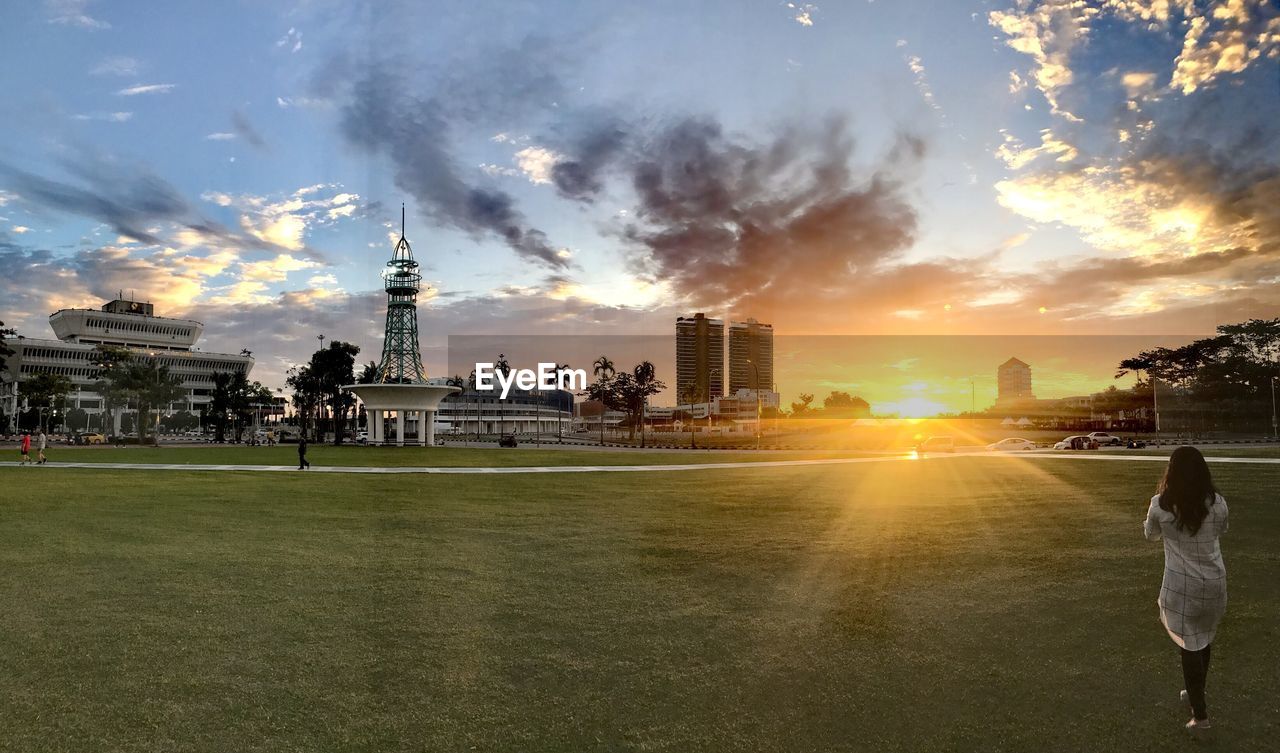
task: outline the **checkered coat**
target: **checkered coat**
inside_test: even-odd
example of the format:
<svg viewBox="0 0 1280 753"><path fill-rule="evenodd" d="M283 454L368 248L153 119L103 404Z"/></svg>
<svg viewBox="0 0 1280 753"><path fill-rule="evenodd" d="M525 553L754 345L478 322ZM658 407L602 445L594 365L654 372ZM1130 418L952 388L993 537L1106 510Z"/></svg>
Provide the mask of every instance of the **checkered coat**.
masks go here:
<svg viewBox="0 0 1280 753"><path fill-rule="evenodd" d="M1161 509L1158 495L1152 498L1144 526L1145 537L1152 541L1163 540L1165 559L1163 581L1157 602L1161 620L1173 641L1179 646L1190 651L1197 651L1211 644L1227 603L1226 572L1218 538L1228 530L1228 510L1224 497L1216 496L1200 529L1193 535L1187 530L1179 531L1174 521L1174 513Z"/></svg>

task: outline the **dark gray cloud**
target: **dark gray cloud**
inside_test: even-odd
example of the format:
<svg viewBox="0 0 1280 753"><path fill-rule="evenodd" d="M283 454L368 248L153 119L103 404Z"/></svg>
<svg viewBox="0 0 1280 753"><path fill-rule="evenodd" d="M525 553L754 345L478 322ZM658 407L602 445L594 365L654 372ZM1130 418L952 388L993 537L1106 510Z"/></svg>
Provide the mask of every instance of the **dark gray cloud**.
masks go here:
<svg viewBox="0 0 1280 753"><path fill-rule="evenodd" d="M475 235L494 234L525 259L556 269L568 268L569 264L549 241L544 232L531 225L510 194L494 186L476 186L463 177L452 154L453 129L476 114L457 110L458 103L436 95L415 93L414 85L387 66L368 67L352 84L341 110L341 130L350 143L370 152L385 154L394 165L395 184L415 197L421 210L436 220Z"/></svg>
<svg viewBox="0 0 1280 753"><path fill-rule="evenodd" d="M851 168L854 144L846 120L835 116L816 126L787 126L768 142L756 143L730 135L711 118L684 118L648 134L631 134L614 123L589 132L571 148L556 181L563 195L588 202L603 191L603 176L614 171L629 181L636 200L632 218L618 232L636 251L635 268L656 280L666 281L696 305L725 304L747 308L791 306L801 301L839 301L855 277L893 259L913 243L918 217L904 196L897 172L923 156L923 142L905 136L881 165L861 172Z"/></svg>
<svg viewBox="0 0 1280 753"><path fill-rule="evenodd" d="M70 169L85 179L87 186L77 186L45 178L0 162L0 178L8 188L28 200L53 210L82 215L103 222L119 233L149 244L160 244L162 240L147 229L155 221L182 221L191 213L185 200L172 185L149 173L123 173L110 171L100 164L70 164Z"/></svg>
<svg viewBox="0 0 1280 753"><path fill-rule="evenodd" d="M174 186L142 165L90 153L82 153L74 159L63 160L61 164L68 174L78 179L77 183L52 179L0 162L0 187L13 192L30 205L57 212L83 216L103 223L119 234L147 245L163 245L170 242L159 235L156 226L160 223L174 223L199 233L210 244L293 253L292 250L231 229L203 216L193 208ZM326 255L309 246L300 250L303 256L327 264Z"/></svg>
<svg viewBox="0 0 1280 753"><path fill-rule="evenodd" d="M594 124L576 138L571 146L571 156L556 163L552 169L551 180L561 196L579 201L591 202L604 191L606 172L613 164L621 159L627 146L629 127L619 119L608 118L601 122Z"/></svg>
<svg viewBox="0 0 1280 753"><path fill-rule="evenodd" d="M232 125L236 133L246 142L258 149L267 149L267 144L265 140L252 124L244 113L239 110L234 110L231 115L231 119Z"/></svg>

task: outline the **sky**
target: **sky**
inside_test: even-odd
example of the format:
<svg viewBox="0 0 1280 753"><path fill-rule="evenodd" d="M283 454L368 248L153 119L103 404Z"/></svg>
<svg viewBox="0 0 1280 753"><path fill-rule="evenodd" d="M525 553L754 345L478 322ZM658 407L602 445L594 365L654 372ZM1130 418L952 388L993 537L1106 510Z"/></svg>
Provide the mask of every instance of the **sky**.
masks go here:
<svg viewBox="0 0 1280 753"><path fill-rule="evenodd" d="M47 315L60 308L97 306L119 293L154 302L158 314L204 321L206 350L255 353L254 377L273 387L325 337L359 344L363 362L380 352L385 299L379 277L406 208L406 230L429 285L420 310L424 362L433 376L448 368L448 336L669 336L676 316L693 312L770 322L779 336L942 337L909 341L934 355L967 352L966 336L1198 337L1220 324L1280 313L1280 2L1167 0L735 2L178 2L154 4L84 0L7 3L0 13L0 319L29 337L49 337ZM969 407L967 375L918 370L869 382L848 360L831 357L825 377L778 364L783 396L849 384L889 407L931 385L941 406ZM1113 348L1082 349L1060 392L1104 386L1114 370Z"/></svg>

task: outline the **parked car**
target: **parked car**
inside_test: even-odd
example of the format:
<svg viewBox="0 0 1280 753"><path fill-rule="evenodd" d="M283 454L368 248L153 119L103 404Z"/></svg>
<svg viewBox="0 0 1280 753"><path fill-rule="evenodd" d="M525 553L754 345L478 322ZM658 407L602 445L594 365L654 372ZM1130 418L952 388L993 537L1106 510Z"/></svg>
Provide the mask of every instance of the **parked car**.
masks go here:
<svg viewBox="0 0 1280 753"><path fill-rule="evenodd" d="M1059 450L1076 450L1097 449L1099 445L1088 436L1082 435L1068 437L1054 445L1052 449Z"/></svg>
<svg viewBox="0 0 1280 753"><path fill-rule="evenodd" d="M1020 451L1037 449L1037 445L1030 440L1019 438L1006 438L994 443L988 444L985 449L995 451Z"/></svg>
<svg viewBox="0 0 1280 753"><path fill-rule="evenodd" d="M503 434L500 438L498 443L500 447L507 448L513 448L517 447L517 441L515 435L511 434Z"/></svg>
<svg viewBox="0 0 1280 753"><path fill-rule="evenodd" d="M948 436L936 436L930 437L919 443L916 447L917 452L921 453L934 452L954 452L955 448L954 438Z"/></svg>
<svg viewBox="0 0 1280 753"><path fill-rule="evenodd" d="M368 431L359 431L355 436L354 441L359 444L367 444L368 440Z"/></svg>
<svg viewBox="0 0 1280 753"><path fill-rule="evenodd" d="M1103 431L1095 431L1087 435L1091 440L1095 442L1100 446L1121 446L1125 442L1120 438Z"/></svg>
<svg viewBox="0 0 1280 753"><path fill-rule="evenodd" d="M100 433L85 433L87 434L82 434L80 438L83 444L93 445L106 443L107 439L106 436Z"/></svg>

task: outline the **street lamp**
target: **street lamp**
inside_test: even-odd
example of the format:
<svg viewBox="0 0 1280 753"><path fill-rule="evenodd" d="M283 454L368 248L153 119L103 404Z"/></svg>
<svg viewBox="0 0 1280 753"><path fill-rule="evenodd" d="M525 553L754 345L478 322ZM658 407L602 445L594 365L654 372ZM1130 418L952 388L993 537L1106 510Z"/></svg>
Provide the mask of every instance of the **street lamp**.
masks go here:
<svg viewBox="0 0 1280 753"><path fill-rule="evenodd" d="M1160 428L1160 418L1158 400L1157 380L1155 376L1151 376L1151 380L1153 392L1153 404L1155 423L1155 430L1157 442L1158 443Z"/></svg>
<svg viewBox="0 0 1280 753"><path fill-rule="evenodd" d="M1277 378L1273 375L1270 380L1271 384L1271 388L1272 406L1273 408L1271 426L1272 424L1272 438L1275 439L1280 436L1277 431L1276 382Z"/></svg>
<svg viewBox="0 0 1280 753"><path fill-rule="evenodd" d="M758 365L752 360L748 358L747 363L752 366L754 373L755 392L757 413L756 418L756 450L760 449L762 429L762 418L760 392L760 382L758 369Z"/></svg>

